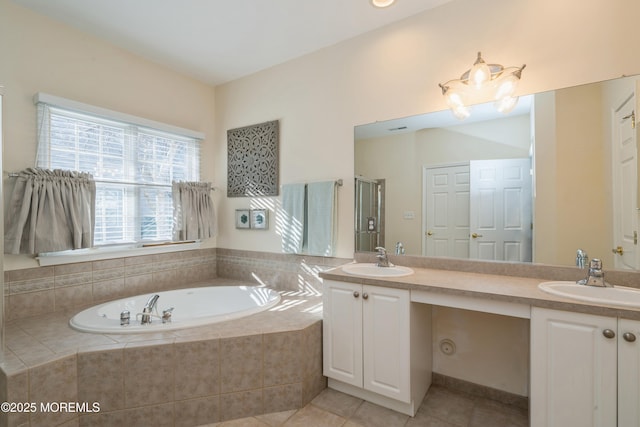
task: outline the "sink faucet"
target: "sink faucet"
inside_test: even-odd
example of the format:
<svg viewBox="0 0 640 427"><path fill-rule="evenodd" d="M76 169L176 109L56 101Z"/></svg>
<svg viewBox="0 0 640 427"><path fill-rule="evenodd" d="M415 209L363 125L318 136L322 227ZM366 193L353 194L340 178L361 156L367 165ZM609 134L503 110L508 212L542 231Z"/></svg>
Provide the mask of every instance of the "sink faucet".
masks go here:
<svg viewBox="0 0 640 427"><path fill-rule="evenodd" d="M587 277L577 283L589 286L604 287L612 287L612 285L604 281L604 273L602 270L602 260L595 258L590 261Z"/></svg>
<svg viewBox="0 0 640 427"><path fill-rule="evenodd" d="M160 296L156 294L151 296L145 305L143 309L141 320L141 325L150 324L151 322L151 314L156 308L157 302Z"/></svg>
<svg viewBox="0 0 640 427"><path fill-rule="evenodd" d="M389 262L386 249L383 247L375 247L376 251L378 251L376 257L378 261L376 265L379 267L390 267L394 265Z"/></svg>

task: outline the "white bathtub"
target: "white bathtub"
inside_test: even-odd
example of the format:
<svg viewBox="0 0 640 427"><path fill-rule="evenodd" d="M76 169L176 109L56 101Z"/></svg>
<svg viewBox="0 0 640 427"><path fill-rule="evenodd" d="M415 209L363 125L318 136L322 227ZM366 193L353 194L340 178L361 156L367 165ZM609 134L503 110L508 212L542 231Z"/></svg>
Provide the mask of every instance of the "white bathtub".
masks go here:
<svg viewBox="0 0 640 427"><path fill-rule="evenodd" d="M70 326L78 331L97 333L114 333L118 334L156 332L199 326L242 317L266 310L280 302L280 294L276 291L265 287L245 286L210 286L175 290L146 294L117 300L92 307L80 312L70 319ZM151 323L142 325L140 313L151 296L159 295L155 311ZM122 311L130 311L130 324L122 327L120 319ZM171 322L163 323L161 318L163 311L172 308Z"/></svg>

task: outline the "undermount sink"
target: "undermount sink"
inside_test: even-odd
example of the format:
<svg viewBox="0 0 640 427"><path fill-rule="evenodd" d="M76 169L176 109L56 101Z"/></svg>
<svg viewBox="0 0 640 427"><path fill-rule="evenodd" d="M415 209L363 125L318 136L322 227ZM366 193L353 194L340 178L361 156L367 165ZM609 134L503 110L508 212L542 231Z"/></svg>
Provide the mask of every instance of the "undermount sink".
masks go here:
<svg viewBox="0 0 640 427"><path fill-rule="evenodd" d="M619 286L611 287L602 287L588 286L569 281L554 281L550 282L543 282L538 285L539 289L550 294L583 301L633 308L640 308L640 289Z"/></svg>
<svg viewBox="0 0 640 427"><path fill-rule="evenodd" d="M411 268L400 266L379 267L374 263L355 263L353 264L348 264L341 267L344 272L348 274L371 277L398 277L407 276L413 274L414 272Z"/></svg>

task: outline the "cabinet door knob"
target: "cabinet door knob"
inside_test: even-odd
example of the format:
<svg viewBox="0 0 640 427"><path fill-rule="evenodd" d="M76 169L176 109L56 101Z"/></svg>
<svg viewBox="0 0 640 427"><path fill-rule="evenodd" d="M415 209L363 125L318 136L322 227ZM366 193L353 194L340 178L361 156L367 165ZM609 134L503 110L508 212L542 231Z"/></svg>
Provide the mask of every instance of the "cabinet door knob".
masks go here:
<svg viewBox="0 0 640 427"><path fill-rule="evenodd" d="M629 332L625 332L623 335L623 338L628 342L632 342L636 341L636 337L635 334Z"/></svg>
<svg viewBox="0 0 640 427"><path fill-rule="evenodd" d="M611 339L615 337L615 333L613 330L609 329L604 329L602 333L606 338Z"/></svg>
<svg viewBox="0 0 640 427"><path fill-rule="evenodd" d="M366 299L364 300L368 299L368 295L367 293L363 293L363 299Z"/></svg>
<svg viewBox="0 0 640 427"><path fill-rule="evenodd" d="M354 291L353 294L354 297L357 298L360 296L360 295L358 291Z"/></svg>

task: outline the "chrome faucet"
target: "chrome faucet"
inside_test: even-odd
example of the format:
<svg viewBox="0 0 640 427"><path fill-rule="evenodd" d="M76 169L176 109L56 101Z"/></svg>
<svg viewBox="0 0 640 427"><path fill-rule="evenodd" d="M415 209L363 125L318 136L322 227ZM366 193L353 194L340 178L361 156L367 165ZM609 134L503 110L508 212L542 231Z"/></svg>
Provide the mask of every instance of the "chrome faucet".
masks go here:
<svg viewBox="0 0 640 427"><path fill-rule="evenodd" d="M588 258L589 260L587 253L581 249L577 249L576 260L576 266L577 266L582 269L586 268L588 263Z"/></svg>
<svg viewBox="0 0 640 427"><path fill-rule="evenodd" d="M398 241L396 244L395 249L395 255L404 255L405 253L405 249L402 243L403 242Z"/></svg>
<svg viewBox="0 0 640 427"><path fill-rule="evenodd" d="M604 273L602 269L602 260L595 258L590 261L587 277L577 282L577 283L589 286L602 287L612 287L612 285L604 281Z"/></svg>
<svg viewBox="0 0 640 427"><path fill-rule="evenodd" d="M376 257L379 261L375 264L379 267L390 267L394 265L389 262L386 249L383 247L375 247L376 251L378 251Z"/></svg>
<svg viewBox="0 0 640 427"><path fill-rule="evenodd" d="M156 294L151 296L145 305L143 309L141 320L141 325L150 324L151 322L151 314L156 308L157 302L160 296Z"/></svg>

